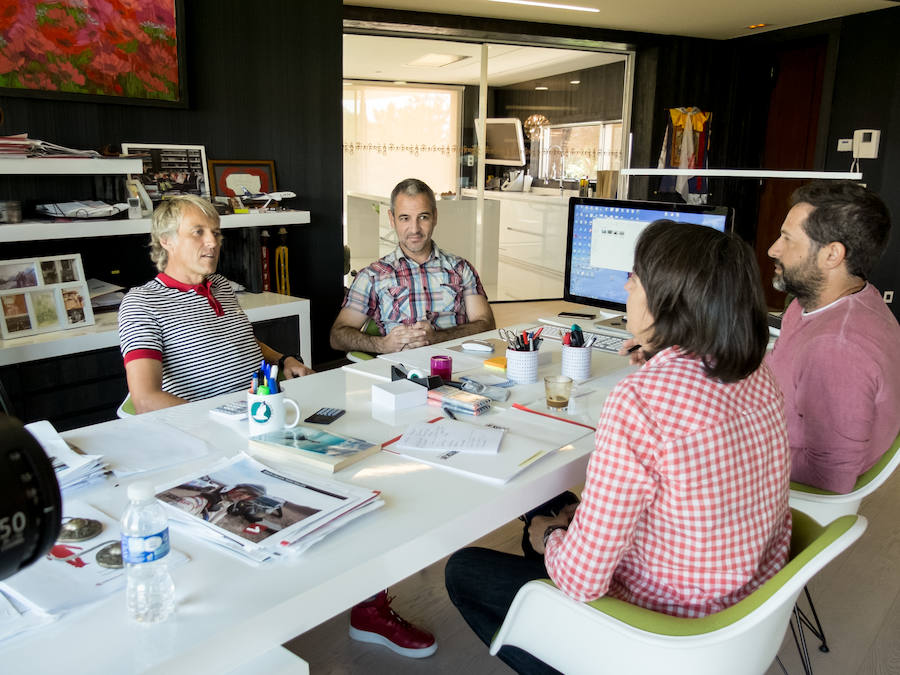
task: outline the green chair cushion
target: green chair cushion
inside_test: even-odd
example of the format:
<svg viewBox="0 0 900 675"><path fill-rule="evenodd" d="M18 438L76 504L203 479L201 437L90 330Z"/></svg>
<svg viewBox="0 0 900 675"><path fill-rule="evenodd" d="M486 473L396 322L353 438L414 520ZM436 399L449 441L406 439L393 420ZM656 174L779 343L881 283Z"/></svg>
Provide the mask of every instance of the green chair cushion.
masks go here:
<svg viewBox="0 0 900 675"><path fill-rule="evenodd" d="M130 393L123 402L121 406L122 412L131 415L135 415L137 414L132 398L131 400Z"/></svg>
<svg viewBox="0 0 900 675"><path fill-rule="evenodd" d="M615 598L603 597L586 604L633 627L652 633L671 636L685 636L706 634L723 628L750 614L765 602L806 564L852 526L858 516L843 516L824 528L808 516L792 509L793 527L791 542L791 558L788 564L758 589L736 604L719 612L700 618L686 618L673 616L634 605ZM552 580L541 580L552 586Z"/></svg>

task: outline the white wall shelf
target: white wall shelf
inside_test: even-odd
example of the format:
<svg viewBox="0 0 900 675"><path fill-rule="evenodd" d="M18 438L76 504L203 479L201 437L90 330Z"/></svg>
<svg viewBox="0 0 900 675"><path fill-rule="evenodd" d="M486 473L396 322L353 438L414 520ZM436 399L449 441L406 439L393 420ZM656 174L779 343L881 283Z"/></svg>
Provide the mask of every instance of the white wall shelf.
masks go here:
<svg viewBox="0 0 900 675"><path fill-rule="evenodd" d="M25 221L21 223L0 225L0 243L112 236L149 233L151 222L150 218L134 219L101 219L75 220L64 222L34 221ZM285 211L227 215L221 217L221 228L253 227L258 228L311 223L309 211L292 211Z"/></svg>
<svg viewBox="0 0 900 675"><path fill-rule="evenodd" d="M62 175L105 174L139 174L143 172L142 162L141 158L92 158L70 157L59 158L41 157L33 158L0 158L0 174Z"/></svg>
<svg viewBox="0 0 900 675"><path fill-rule="evenodd" d="M671 176L708 177L741 178L771 178L830 179L862 180L862 172L807 171L803 170L776 170L754 169L670 169L648 168L629 168L621 170L621 174L625 176Z"/></svg>

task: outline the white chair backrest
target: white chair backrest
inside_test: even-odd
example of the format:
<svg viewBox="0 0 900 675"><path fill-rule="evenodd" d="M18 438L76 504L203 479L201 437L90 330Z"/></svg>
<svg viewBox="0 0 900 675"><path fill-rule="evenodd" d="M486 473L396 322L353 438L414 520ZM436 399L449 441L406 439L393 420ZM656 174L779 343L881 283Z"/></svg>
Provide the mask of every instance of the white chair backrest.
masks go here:
<svg viewBox="0 0 900 675"><path fill-rule="evenodd" d="M697 675L759 675L770 666L780 647L797 597L811 577L860 537L867 525L865 518L857 515L851 525L833 541L795 570L773 594L756 607L752 607L732 622L705 633L686 635L661 634L638 628L588 605L571 600L557 589L541 581L531 581L518 592L506 617L491 646L491 653L496 654L503 645L516 645L567 675L607 673ZM690 625L691 619L676 619ZM767 589L765 584L754 595Z"/></svg>

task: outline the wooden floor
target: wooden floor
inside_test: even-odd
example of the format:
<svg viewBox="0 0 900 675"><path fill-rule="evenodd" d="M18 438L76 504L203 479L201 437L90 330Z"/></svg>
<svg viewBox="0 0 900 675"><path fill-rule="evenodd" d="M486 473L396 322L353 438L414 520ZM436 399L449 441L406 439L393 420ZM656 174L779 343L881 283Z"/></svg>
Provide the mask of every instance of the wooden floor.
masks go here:
<svg viewBox="0 0 900 675"><path fill-rule="evenodd" d="M869 528L856 545L821 571L809 586L827 634L831 651L825 655L811 645L813 669L817 675L900 675L900 471L863 503L860 513L869 519ZM435 655L423 660L405 659L382 647L356 642L347 637L348 611L291 641L286 646L309 662L312 674L383 674L488 675L513 672L497 659L490 656L486 648L470 631L448 599L443 582L445 559L390 588L389 593L396 596L393 606L404 617L433 631L440 645ZM507 325L549 312L557 313L565 303L520 303L494 305L498 326ZM475 543L510 552L520 552L521 522L515 520ZM803 673L790 633L780 649L780 658L790 674ZM780 675L781 669L774 663L765 675Z"/></svg>

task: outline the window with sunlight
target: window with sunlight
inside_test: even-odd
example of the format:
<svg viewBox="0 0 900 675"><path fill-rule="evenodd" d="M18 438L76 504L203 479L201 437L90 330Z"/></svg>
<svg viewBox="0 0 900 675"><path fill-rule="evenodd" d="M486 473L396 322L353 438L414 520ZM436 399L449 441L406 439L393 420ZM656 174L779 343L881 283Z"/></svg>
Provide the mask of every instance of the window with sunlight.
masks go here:
<svg viewBox="0 0 900 675"><path fill-rule="evenodd" d="M397 182L408 177L421 178L437 193L455 191L458 182L461 87L426 87L411 85L385 85L374 83L345 82L343 89L344 191L387 197Z"/></svg>

